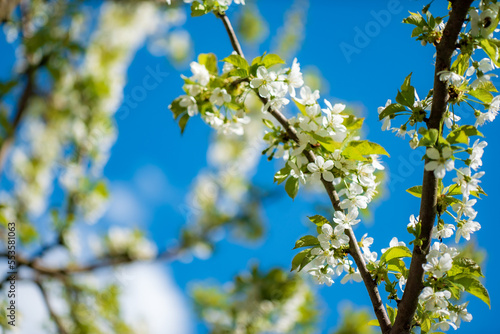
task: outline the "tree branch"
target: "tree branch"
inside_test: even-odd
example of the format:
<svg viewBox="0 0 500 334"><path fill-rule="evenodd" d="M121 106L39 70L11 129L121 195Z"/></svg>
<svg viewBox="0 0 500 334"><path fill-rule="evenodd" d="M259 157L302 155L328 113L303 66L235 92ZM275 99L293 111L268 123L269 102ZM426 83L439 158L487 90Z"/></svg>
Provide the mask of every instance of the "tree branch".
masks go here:
<svg viewBox="0 0 500 334"><path fill-rule="evenodd" d="M127 256L113 257L108 258L95 263L79 266L73 265L63 268L55 268L49 267L39 264L39 258L35 258L31 260L19 256L16 260L17 260L19 266L25 266L30 268L43 275L51 276L55 278L61 278L70 274L87 273L98 269L120 265L138 261ZM176 257L179 253L181 249L177 247L167 249L149 261L161 261L170 260Z"/></svg>
<svg viewBox="0 0 500 334"><path fill-rule="evenodd" d="M407 284L402 299L398 306L398 313L391 334L410 333L411 325L418 303L418 298L423 288L424 271L423 266L426 262L426 256L430 247L432 231L436 217L437 189L438 183L433 171L424 171L420 213L421 233L419 239L423 241L421 246L414 246ZM437 52L434 79L434 94L430 117L427 123L429 129L441 130L444 115L446 111L449 97L446 83L440 80L438 72L450 70L452 53L455 49L458 36L473 0L451 1L452 8L448 22L443 32L443 36L436 48Z"/></svg>
<svg viewBox="0 0 500 334"><path fill-rule="evenodd" d="M0 142L0 178L2 171L3 167L8 151L14 140L15 135L26 110L28 103L28 101L31 96L33 92L34 84L34 69L30 67L27 72L27 81L20 99L18 103L17 109L11 126L4 140Z"/></svg>
<svg viewBox="0 0 500 334"><path fill-rule="evenodd" d="M222 21L230 38L231 43L233 48L238 54L239 55L244 58L244 55L240 44L237 38L231 23L229 19L225 14L226 13L221 13L217 15Z"/></svg>
<svg viewBox="0 0 500 334"><path fill-rule="evenodd" d="M371 276L367 268L356 238L353 230L351 228L344 230L349 238L349 251L355 262L362 277L372 303L374 311L378 320L383 333L389 333L391 329L391 324L384 306L383 305L377 285ZM283 127L292 140L299 143L299 138L296 129L292 126L284 115L280 111L270 108L269 112ZM240 44L228 18L224 13L218 15L223 22L234 50L241 56L244 57ZM333 184L325 180L321 176L321 180L335 211L343 211L340 207L340 200ZM304 154L307 158L309 162L314 162L316 158L314 152L305 149ZM259 96L264 105L268 103L268 99Z"/></svg>
<svg viewBox="0 0 500 334"><path fill-rule="evenodd" d="M66 334L68 333L65 328L61 320L57 314L55 312L50 302L49 297L41 281L37 280L35 282L38 286L41 292L47 308L51 318L52 318L56 325L60 334Z"/></svg>

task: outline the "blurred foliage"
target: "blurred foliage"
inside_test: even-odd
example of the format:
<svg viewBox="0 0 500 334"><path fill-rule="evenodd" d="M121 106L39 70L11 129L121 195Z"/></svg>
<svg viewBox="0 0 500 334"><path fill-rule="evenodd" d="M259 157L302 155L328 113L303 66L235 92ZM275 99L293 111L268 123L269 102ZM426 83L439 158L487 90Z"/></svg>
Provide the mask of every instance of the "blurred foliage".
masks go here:
<svg viewBox="0 0 500 334"><path fill-rule="evenodd" d="M331 334L376 334L375 327L368 325L368 323L373 317L370 312L366 309L361 309L359 308L355 309L351 306L347 306L342 309L342 313L341 318L338 326Z"/></svg>
<svg viewBox="0 0 500 334"><path fill-rule="evenodd" d="M284 15L284 22L272 39L273 48L272 52L280 55L285 60L292 58L299 50L305 37L305 28L309 6L309 0L294 0L292 4Z"/></svg>
<svg viewBox="0 0 500 334"><path fill-rule="evenodd" d="M236 28L238 35L242 37L242 40L248 43L258 43L267 37L269 33L269 29L266 21L264 20L259 11L258 6L253 3L248 3L247 5L241 8L241 12L238 16L236 20Z"/></svg>
<svg viewBox="0 0 500 334"><path fill-rule="evenodd" d="M314 333L318 312L314 297L309 287L299 276L289 274L280 269L276 268L264 273L254 266L249 273L239 274L232 283L221 286L216 285L196 284L191 293L195 302L197 312L203 320L207 323L213 334L232 333L251 334L272 332L281 333Z"/></svg>

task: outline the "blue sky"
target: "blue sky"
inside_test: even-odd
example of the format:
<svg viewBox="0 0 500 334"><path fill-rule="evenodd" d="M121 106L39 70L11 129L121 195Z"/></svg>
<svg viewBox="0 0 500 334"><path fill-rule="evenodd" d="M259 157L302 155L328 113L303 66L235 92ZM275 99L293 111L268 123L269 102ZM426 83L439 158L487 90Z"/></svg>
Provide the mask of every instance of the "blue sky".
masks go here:
<svg viewBox="0 0 500 334"><path fill-rule="evenodd" d="M405 76L413 72L413 83L420 95L425 96L432 86L434 47L424 47L410 38L411 27L400 23L409 11L421 10L423 2L401 1L390 16L390 22L375 35L373 11L387 10L389 2L359 2L347 3L323 1L312 1L308 12L304 43L297 55L302 66L315 65L329 84L329 91L321 91L322 97L333 99L361 109L366 118L367 138L383 145L391 155L391 159L384 159L389 171L389 194L374 211L374 220L367 226L359 226L356 232L359 236L367 232L376 239L373 249L385 248L394 235L407 242L411 240L405 230L410 214L418 215L419 201L404 190L421 182L423 165L420 161L423 151L411 151L406 141L397 139L393 134L381 131L377 116L377 107L394 97ZM160 245L182 226L184 218L179 207L199 169L206 166L207 141L212 131L198 120L190 122L184 135L180 136L179 131L167 108L168 103L181 93L179 73L162 59L153 57L142 49L137 55L129 71L129 78L125 94L145 76L145 66L157 64L171 75L138 106L126 119L117 121L120 135L105 173L111 180L127 182L144 165L156 165L165 175L171 191L168 202L153 208L148 228ZM190 281L214 278L220 282L230 281L233 275L253 261L258 261L265 269L277 265L287 268L295 252L290 251L295 240L308 231L304 223L306 215L314 214L314 201L310 198L300 198L293 202L287 196L264 207L267 218L267 239L257 245L240 245L229 240L220 242L213 257L207 261L195 260L189 264L177 263L170 264L175 280L185 292ZM461 333L492 333L495 315L499 315L496 301L500 299L500 288L493 282L500 271L495 265L500 260L496 244L500 230L496 213L492 208L500 199L495 192L500 184L493 171L498 159L495 153L500 147L500 140L494 133L496 125L488 124L482 130L489 144L483 160L487 172L483 179L483 186L489 196L477 204L478 220L484 228L472 238L489 253L484 267L486 286L489 290L492 301L492 310L475 298L471 298L469 309L475 321L461 326ZM215 52L221 59L232 51L221 23L211 16L188 19L186 26L194 41L195 53ZM322 332L336 325L339 302L350 300L353 304L369 306L369 300L362 284L341 286L337 283L330 288L320 287L318 292L323 300L324 312ZM259 7L272 35L280 25L287 1L264 2L260 0ZM273 171L278 166L263 159L254 181L272 188ZM356 30L372 29L372 37L364 44L355 44ZM341 51L341 42L358 48L359 52L351 55L349 61ZM249 56L254 56L270 47L265 41L259 50L242 45ZM328 198L324 196L319 199L326 202ZM207 331L199 326L199 333ZM228 15L235 16L231 10Z"/></svg>
<svg viewBox="0 0 500 334"><path fill-rule="evenodd" d="M433 46L424 47L410 38L411 27L400 23L409 11L419 11L425 3L420 1L324 1L310 1L304 41L297 56L302 66L315 65L328 82L328 91L321 91L322 98L332 99L360 109L365 117L365 132L368 138L383 145L392 156L384 159L389 173L388 195L376 204L373 221L357 227L356 234L360 237L367 232L376 239L372 250L387 247L393 235L408 243L411 239L406 230L409 215L418 213L419 201L404 190L421 182L423 165L420 159L424 151L412 151L406 141L398 139L391 133L381 131L377 115L377 107L394 98L406 75L413 71L413 83L420 95L425 96L433 83ZM183 137L167 106L172 100L182 93L180 73L187 74L188 68L176 69L163 57L152 56L145 47L138 52L129 69L125 95L142 82L150 67L169 74L127 115L117 113L118 138L105 172L118 199L105 218L104 225L118 221L130 224L140 222L161 249L176 237L185 220L185 200L193 181L201 169L206 167L208 141L213 132L198 119L191 120ZM295 241L309 231L305 223L306 216L315 214L315 204L328 202L327 195L321 196L302 196L294 201L285 196L264 206L267 223L266 239L256 244L241 244L231 240L220 241L212 258L206 261L196 260L190 263L175 262L166 265L187 300L190 282L212 278L221 283L231 280L236 273L247 268L250 263L259 262L264 269L276 266L288 268L295 252L291 250ZM495 135L496 124L488 124L481 129L489 143L483 159L486 173L482 185L488 196L476 204L482 229L472 239L489 253L483 268L486 278L484 282L490 293L492 309L473 297L468 308L475 318L471 324L463 324L459 333L495 333L500 289L495 280L500 274L500 254L497 247L500 221L493 207L500 202L500 182L494 171L499 161L500 137ZM195 54L213 52L221 59L232 51L222 23L211 14L200 18L189 18L185 26L194 41ZM336 325L340 305L347 299L355 305L369 307L368 295L361 284L347 284L342 286L336 282L331 288L318 287L324 315L321 326L322 334ZM282 23L289 1L258 1L262 15L268 22L271 36ZM273 189L273 174L280 164L261 159L254 182ZM270 48L268 39L258 49L243 45L248 57L256 56ZM373 14L390 8L392 12L382 27ZM370 36L361 44L356 42L356 33L368 29ZM347 57L340 47L348 44L360 51ZM206 333L207 329L199 322L195 333ZM1 54L2 61L11 62L5 56ZM227 14L233 18L236 9Z"/></svg>

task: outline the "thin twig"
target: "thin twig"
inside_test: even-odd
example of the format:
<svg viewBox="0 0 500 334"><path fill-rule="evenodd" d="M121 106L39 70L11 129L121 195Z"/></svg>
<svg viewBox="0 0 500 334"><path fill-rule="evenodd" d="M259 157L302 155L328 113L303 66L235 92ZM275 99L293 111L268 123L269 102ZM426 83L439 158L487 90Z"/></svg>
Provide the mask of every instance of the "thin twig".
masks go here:
<svg viewBox="0 0 500 334"><path fill-rule="evenodd" d="M138 261L127 256L118 257L103 259L98 262L86 265L79 266L74 264L64 268L56 268L48 267L42 264L39 264L39 258L35 258L31 260L18 256L17 261L19 266L25 266L30 268L42 275L51 276L55 278L62 278L70 274L87 273L98 269L131 263L136 261ZM178 256L181 249L177 247L172 247L158 254L154 259L148 261L162 261L171 260L177 256Z"/></svg>
<svg viewBox="0 0 500 334"><path fill-rule="evenodd" d="M27 74L27 79L25 87L19 101L15 116L4 140L0 144L0 178L6 157L6 156L10 148L13 143L15 135L22 119L27 108L28 102L33 92L34 80L34 70L31 68L29 68Z"/></svg>
<svg viewBox="0 0 500 334"><path fill-rule="evenodd" d="M31 54L26 54L26 58L28 65L25 73L26 77L26 83L16 109L16 113L9 129L7 129L7 134L3 141L0 142L0 179L7 154L14 141L16 133L27 108L29 99L33 94L35 82L35 75L37 67L41 65L45 60L44 58L38 66L33 66ZM21 1L21 34L23 39L27 39L31 37L29 26L30 17L29 8L29 3L25 1Z"/></svg>
<svg viewBox="0 0 500 334"><path fill-rule="evenodd" d="M67 334L68 332L64 327L64 326L60 318L56 313L53 308L50 302L49 297L46 290L41 281L37 280L35 282L38 286L41 292L47 308L49 312L51 318L52 318L56 325L60 334Z"/></svg>
<svg viewBox="0 0 500 334"><path fill-rule="evenodd" d="M365 285L372 303L374 311L376 315L383 333L388 333L391 329L391 324L384 306L376 283L371 276L367 268L359 247L353 230L350 228L345 231L349 239L349 251L355 262L363 279ZM299 143L299 138L296 130L282 113L270 107L269 112L283 127L292 140ZM223 22L234 49L240 56L244 57L236 35L233 30L228 17L224 14L220 14L219 16ZM321 178L324 187L331 201L333 208L337 211L342 211L338 195L333 184ZM314 162L316 158L314 152L305 149L304 153L309 162ZM268 99L260 97L261 101L267 105Z"/></svg>
<svg viewBox="0 0 500 334"><path fill-rule="evenodd" d="M421 233L419 238L422 242L422 246L414 246L408 279L402 299L398 306L398 312L391 334L410 333L413 319L418 303L418 298L423 288L424 271L422 266L426 263L426 256L430 247L432 231L436 217L437 191L438 183L433 171L424 171L420 212ZM463 0L461 1L451 1L452 9L441 40L437 46L437 50L434 80L434 93L430 117L427 125L429 129L436 129L441 132L442 124L449 97L446 83L440 80L438 72L450 70L452 53L455 49L458 36L473 0Z"/></svg>
<svg viewBox="0 0 500 334"><path fill-rule="evenodd" d="M235 32L229 19L225 14L226 13L221 13L217 16L220 17L226 29L226 30L230 36L236 36ZM237 38L231 38L231 43L234 50L242 57L244 57L244 55L240 44Z"/></svg>

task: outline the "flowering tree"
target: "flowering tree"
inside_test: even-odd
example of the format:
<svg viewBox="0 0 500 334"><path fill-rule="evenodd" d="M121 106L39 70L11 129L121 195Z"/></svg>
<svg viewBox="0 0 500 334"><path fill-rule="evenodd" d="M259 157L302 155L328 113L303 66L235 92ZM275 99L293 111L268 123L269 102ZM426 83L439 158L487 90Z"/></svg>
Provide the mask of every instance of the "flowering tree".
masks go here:
<svg viewBox="0 0 500 334"><path fill-rule="evenodd" d="M478 172L486 142L478 128L494 120L500 109L500 99L488 73L500 66L498 51L500 44L493 34L500 20L500 6L494 1L449 1L449 16L432 16L429 4L403 21L414 26L412 37L436 48L434 85L422 101L408 74L394 99L378 110L382 128L410 138L410 149L425 148L423 182L406 191L421 199L420 212L412 214L406 231L413 237L409 247L395 235L388 248L373 252L371 236L357 237L353 228L360 222L361 214L376 197L382 180L380 156L389 154L383 147L362 137L363 120L343 105L320 100L320 92L307 86L297 58L287 67L282 57L291 50L280 44L278 51L247 60L226 11L233 5L245 5L245 0L188 0L192 17L213 13L224 26L234 51L222 60L222 70L214 53L201 54L190 64L192 76L184 76L184 94L168 105L183 132L192 117L200 118L218 132L211 145L216 149L227 148L216 172L201 174L193 190L193 216L176 243L160 251L141 231L114 227L94 240L91 259L77 255L78 223L99 221L104 212L108 192L102 171L116 136L113 118L118 108L128 63L147 35L160 32L170 37L156 42L167 44L171 61L182 59L189 53L184 42L187 32L171 31L181 24L180 3L112 2L104 4L95 31L84 31L91 16L82 14L83 1L65 3L45 1L0 4L8 39L20 46L16 76L0 85L3 130L0 151L0 167L9 160L9 193L2 193L0 215L7 243L3 256L14 261L14 266L29 268L29 273L15 278L32 282L41 290L52 320L52 329L61 333L125 333L139 331L122 318L118 285L95 286L86 279L98 269L147 260L175 260L189 253L205 257L215 246L213 233L223 227L252 240L262 235L262 223L258 208L265 196L251 185L248 172L256 168L256 149L284 163L273 179L293 199L301 188L321 186L326 191L332 207L332 216L316 215L308 217L317 234L297 239L294 249L302 249L292 259L291 270L302 274L286 274L281 268L263 272L256 267L248 274L237 275L231 289L197 287L192 291L198 310L214 333L313 332L316 319L315 299L306 278L331 287L335 280L363 282L377 319L356 320L363 325L378 326L383 333L433 332L459 328L461 322L473 320L462 299L468 293L490 305L489 294L481 282L482 270L474 260L452 246L480 229L473 206L484 192L479 184L484 172ZM54 267L43 262L46 253L61 247L71 256L68 262ZM464 104L475 117L475 124L464 124L454 110ZM8 236L15 229L26 254L12 253ZM65 199L49 202L55 176ZM66 306L63 313L55 310L48 295L56 295ZM1 325L9 330L9 300L5 300ZM50 216L50 233L44 232L37 218ZM299 39L296 25L283 30L292 39ZM7 109L4 102L17 97L14 110ZM396 306L384 305L382 289ZM2 283L8 288L12 275L6 273ZM221 210L221 203L230 203L232 211ZM252 22L259 18L251 15L241 18ZM299 110L296 116L287 116L292 108ZM150 75L161 80L161 72Z"/></svg>
<svg viewBox="0 0 500 334"><path fill-rule="evenodd" d="M351 280L364 283L377 318L376 323L383 333L408 333L418 326L423 331L457 329L461 321L472 321L465 305L456 302L465 291L489 303L488 293L478 279L482 274L477 264L470 259L459 256L457 249L443 242L454 235L456 243L462 238L469 240L472 233L480 229L473 206L480 194L484 193L479 184L483 172L475 173L482 164L481 159L486 142L477 139L471 147L469 138L482 135L477 128L495 118L500 107L499 99L491 94L496 91L487 73L498 66L498 41L491 36L498 23L499 7L494 1L483 1L476 7L471 7L473 1L450 1L450 12L448 17L433 17L427 5L421 13L413 13L404 22L415 26L412 35L424 44L431 43L436 46L434 87L422 101L411 83L411 73L404 81L394 103L390 101L378 110L385 130L391 129L391 121L403 119L402 125L396 129L400 136L411 135L411 149L426 147L423 183L408 190L421 199L420 216L411 215L408 230L414 237L412 251L395 237L389 248L382 250L380 258L369 248L374 239L364 237L359 242L352 228L359 222L358 215L373 200L378 183L374 171L382 168L377 159L379 155L389 155L380 145L361 139L357 133L363 120L344 112L345 106L324 101L324 109L319 102L320 94L305 85L297 58L289 68L270 69L285 62L276 54L265 54L250 61L246 60L230 21L224 12L232 1L194 1L191 6L193 17L212 12L222 20L235 52L222 60L226 63L220 74L215 56L211 54L200 55L198 61L191 64L192 76L184 79L186 95L179 97L169 106L183 131L190 117L200 114L206 123L221 132L244 133L244 124L251 122L245 102L250 94L255 94L263 104L264 122L269 129L264 136L270 157L283 157L286 163L275 176L276 183L285 183L285 189L290 197L295 198L301 184L321 182L335 211L333 219L317 215L309 218L318 228L318 236L307 235L297 241L295 248L306 248L294 256L291 270L306 271L321 284L332 285L334 276L343 276L341 283ZM475 124L459 124L460 118L454 114L454 106L467 103L476 117ZM379 291L381 284L398 303L397 308L384 307ZM291 100L296 104L301 113L288 119L282 112ZM481 48L489 58L474 60ZM447 182L445 173L456 171L456 177ZM404 293L398 293L397 284ZM483 106L488 112L479 111Z"/></svg>

